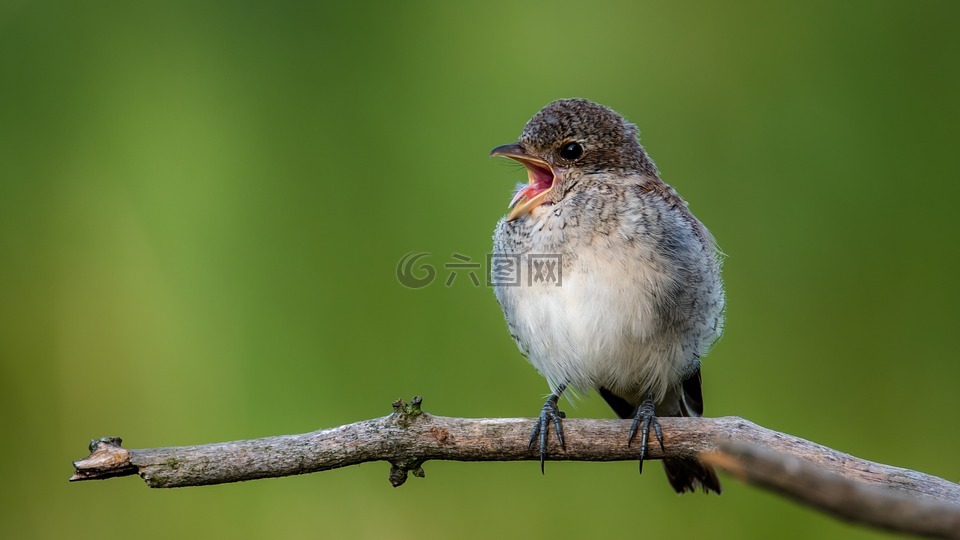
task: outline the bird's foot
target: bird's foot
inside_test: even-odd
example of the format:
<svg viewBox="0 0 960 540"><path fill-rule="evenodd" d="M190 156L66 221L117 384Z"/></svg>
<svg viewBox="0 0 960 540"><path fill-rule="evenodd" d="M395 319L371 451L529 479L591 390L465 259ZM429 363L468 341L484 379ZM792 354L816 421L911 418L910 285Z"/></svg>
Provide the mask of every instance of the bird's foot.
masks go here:
<svg viewBox="0 0 960 540"><path fill-rule="evenodd" d="M539 416L535 423L529 439L528 447L531 447L535 441L539 438L539 451L541 470L543 474L545 460L547 455L548 435L549 428L552 422L555 429L557 438L563 450L565 446L563 435L562 420L566 415L559 409L557 403L559 398L559 394L551 394L543 406Z"/></svg>
<svg viewBox="0 0 960 540"><path fill-rule="evenodd" d="M639 468L642 474L643 462L646 456L648 439L651 427L653 428L654 434L660 446L661 450L664 450L662 433L660 425L655 415L655 405L652 395L648 395L638 408L629 433L628 442L628 447L633 441L639 428L641 435L640 459Z"/></svg>

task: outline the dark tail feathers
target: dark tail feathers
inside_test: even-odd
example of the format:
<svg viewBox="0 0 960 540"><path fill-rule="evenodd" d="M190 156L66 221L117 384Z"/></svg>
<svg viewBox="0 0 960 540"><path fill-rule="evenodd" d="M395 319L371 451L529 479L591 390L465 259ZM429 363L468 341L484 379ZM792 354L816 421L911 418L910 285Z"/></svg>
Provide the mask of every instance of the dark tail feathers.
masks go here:
<svg viewBox="0 0 960 540"><path fill-rule="evenodd" d="M674 458L662 460L667 478L671 485L678 493L695 492L698 488L707 493L712 491L719 494L721 490L720 482L713 468L694 458ZM701 416L703 408L700 373L698 369L689 376L682 382L683 394L680 403L680 414L684 416ZM597 390L603 398L619 417L627 419L633 418L636 413L636 408L624 399L601 387Z"/></svg>
<svg viewBox="0 0 960 540"><path fill-rule="evenodd" d="M719 480L714 469L698 460L693 458L674 458L662 460L668 481L677 493L694 492L699 488L706 493L712 491L720 495L721 489Z"/></svg>

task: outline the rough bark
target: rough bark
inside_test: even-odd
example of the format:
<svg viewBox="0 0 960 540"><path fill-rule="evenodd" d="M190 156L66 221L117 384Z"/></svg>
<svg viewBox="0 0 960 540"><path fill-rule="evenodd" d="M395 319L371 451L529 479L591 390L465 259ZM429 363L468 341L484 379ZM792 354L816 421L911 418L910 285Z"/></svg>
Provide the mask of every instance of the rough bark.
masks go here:
<svg viewBox="0 0 960 540"><path fill-rule="evenodd" d="M391 462L389 480L395 487L404 483L409 473L423 477L422 463L429 460L480 461L539 460L537 449L527 446L533 419L470 419L435 416L421 412L419 397L408 405L398 400L389 416L303 434L193 446L140 449L122 449L120 438L112 437L91 441L90 457L74 462L75 472L70 481L98 479L139 474L150 487L166 488L215 484L310 473L373 461ZM960 485L925 473L867 461L790 435L769 430L738 417L715 418L660 418L664 437L664 449L653 443L648 450L648 459L697 456L751 484L762 486L844 519L865 523L884 529L945 538L960 538ZM550 435L549 460L603 461L636 460L639 454L638 445L626 446L629 420L568 419L564 421L565 449Z"/></svg>

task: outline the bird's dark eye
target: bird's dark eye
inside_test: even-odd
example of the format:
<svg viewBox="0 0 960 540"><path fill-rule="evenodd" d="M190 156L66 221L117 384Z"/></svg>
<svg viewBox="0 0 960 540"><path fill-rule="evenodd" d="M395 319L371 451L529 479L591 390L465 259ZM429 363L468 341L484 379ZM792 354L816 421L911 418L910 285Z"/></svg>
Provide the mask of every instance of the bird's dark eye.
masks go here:
<svg viewBox="0 0 960 540"><path fill-rule="evenodd" d="M570 161L575 161L583 154L583 148L578 142L571 142L566 144L560 149L559 154L563 159Z"/></svg>

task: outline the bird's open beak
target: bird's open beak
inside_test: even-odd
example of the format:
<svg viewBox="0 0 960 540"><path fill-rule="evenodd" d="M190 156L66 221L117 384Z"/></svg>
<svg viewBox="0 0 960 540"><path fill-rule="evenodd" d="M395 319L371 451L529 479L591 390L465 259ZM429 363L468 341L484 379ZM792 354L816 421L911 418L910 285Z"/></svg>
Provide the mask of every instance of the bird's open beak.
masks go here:
<svg viewBox="0 0 960 540"><path fill-rule="evenodd" d="M553 169L544 161L531 156L517 143L497 147L491 151L490 156L498 156L510 158L520 163L527 169L529 184L518 191L511 201L509 207L511 209L506 218L507 221L512 221L529 212L543 203L546 195L554 187L555 177Z"/></svg>

